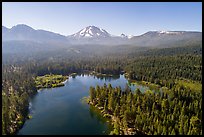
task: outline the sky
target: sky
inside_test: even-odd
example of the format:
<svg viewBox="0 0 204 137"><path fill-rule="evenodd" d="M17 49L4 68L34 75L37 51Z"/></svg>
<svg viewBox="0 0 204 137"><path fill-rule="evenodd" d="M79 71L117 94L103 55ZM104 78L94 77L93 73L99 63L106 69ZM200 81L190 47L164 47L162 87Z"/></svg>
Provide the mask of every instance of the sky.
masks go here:
<svg viewBox="0 0 204 137"><path fill-rule="evenodd" d="M35 29L41 29L50 31L58 33L64 35L70 35L75 33L88 26L93 25L100 28L104 29L108 32L113 35L121 35L121 33L128 35L140 35L149 31L158 31L162 30L167 31L198 31L202 32L202 2L57 2L2 2L2 25L9 28L18 24L25 24Z"/></svg>

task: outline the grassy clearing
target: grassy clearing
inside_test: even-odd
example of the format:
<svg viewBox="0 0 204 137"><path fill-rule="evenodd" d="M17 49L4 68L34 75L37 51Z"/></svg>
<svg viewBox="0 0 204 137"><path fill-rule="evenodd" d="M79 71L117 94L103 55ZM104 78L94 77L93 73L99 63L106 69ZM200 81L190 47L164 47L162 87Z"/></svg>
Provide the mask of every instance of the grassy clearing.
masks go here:
<svg viewBox="0 0 204 137"><path fill-rule="evenodd" d="M36 86L38 89L43 88L52 88L57 87L64 86L64 83L63 83L67 78L68 80L68 76L56 75L54 75L50 74L52 75L37 76L35 80Z"/></svg>
<svg viewBox="0 0 204 137"><path fill-rule="evenodd" d="M184 79L180 79L182 80L177 80L176 83L180 86L182 86L188 89L195 91L202 91L202 84L198 82L190 80Z"/></svg>

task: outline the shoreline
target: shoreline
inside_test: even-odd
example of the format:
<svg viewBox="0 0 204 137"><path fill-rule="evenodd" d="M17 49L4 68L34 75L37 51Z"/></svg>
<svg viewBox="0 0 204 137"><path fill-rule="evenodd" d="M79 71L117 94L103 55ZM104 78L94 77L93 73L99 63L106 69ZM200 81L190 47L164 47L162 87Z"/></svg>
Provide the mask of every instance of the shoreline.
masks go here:
<svg viewBox="0 0 204 137"><path fill-rule="evenodd" d="M30 108L32 105L32 103L31 105L29 101L27 108L26 108L27 110L28 111L24 113L26 114L24 118L23 116L22 124L15 129L15 132L12 133L12 135L18 135L19 131L21 130L24 125L26 121L27 120L31 119L29 117L29 112ZM72 73L68 75L64 75L67 77L65 81L61 82L61 84L62 82L64 87L65 85L65 84L69 79L69 77L75 76L79 74L77 73ZM37 89L36 94L35 93L34 97L37 93L42 92L40 91L47 88L39 88L39 90L36 86ZM97 76L95 72L95 74L91 71L89 72L88 73L88 74ZM58 88L56 87L49 87L51 88L47 87L48 89L53 88ZM104 75L100 75L103 76L108 76L106 74ZM113 76L112 74L111 78ZM62 86L57 86L60 87ZM31 116L32 118L32 115Z"/></svg>
<svg viewBox="0 0 204 137"><path fill-rule="evenodd" d="M94 103L89 100L89 97L84 98L86 99L86 103L89 105L90 105L99 110L103 117L109 119L108 121L105 121L111 124L112 127L113 125L113 130L107 135L111 135L112 131L114 131L114 124L118 118L119 117L116 117L106 111L104 111L104 107L100 107L96 104L95 106ZM139 131L139 129L131 128L125 128L121 127L121 122L119 122L120 127L120 131L119 135L142 135L147 133L143 133L142 131Z"/></svg>
<svg viewBox="0 0 204 137"><path fill-rule="evenodd" d="M65 84L67 82L69 78L66 79L66 80L61 83Z"/></svg>
<svg viewBox="0 0 204 137"><path fill-rule="evenodd" d="M14 126L16 127L15 130L11 135L18 135L19 131L21 130L24 125L26 121L27 120L32 119L32 115L29 115L30 110L32 106L32 103L31 104L30 99L27 107L26 109L28 110L25 112L25 118L24 116L21 122L23 123L20 125ZM70 76L65 76L68 78L64 81L60 83L64 84L62 85L65 86L65 83L68 81L69 77ZM47 88L39 88L39 90L36 86L37 89L36 94L40 92L42 92L40 91ZM52 88L56 88L56 87L52 87L48 88L47 86L48 89ZM57 86L57 87L61 87L62 86ZM16 122L17 124L17 121Z"/></svg>

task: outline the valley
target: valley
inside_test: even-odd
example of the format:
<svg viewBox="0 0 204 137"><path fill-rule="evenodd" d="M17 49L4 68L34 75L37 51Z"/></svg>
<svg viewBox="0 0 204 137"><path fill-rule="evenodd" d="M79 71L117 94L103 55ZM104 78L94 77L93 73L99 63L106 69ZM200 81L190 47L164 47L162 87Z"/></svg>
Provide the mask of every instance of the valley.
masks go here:
<svg viewBox="0 0 204 137"><path fill-rule="evenodd" d="M3 57L2 62L2 127L3 134L71 134L121 134L134 134L138 135L142 134L153 135L179 135L183 134L194 135L202 135L202 111L201 107L202 97L202 32L198 32L168 31L169 32L158 31L154 32L150 31L140 36L126 37L114 37L105 30L95 27L88 27L71 36L67 37L49 32L40 30L36 30L24 25L17 25L8 32L3 32L2 53ZM89 104L80 102L84 97L89 100ZM25 36L24 32L28 30L33 33ZM91 36L98 33L98 37ZM70 38L76 36L78 40ZM100 41L106 41L103 45ZM5 27L1 28L8 31ZM36 37L40 34L42 37ZM32 119L28 119L31 115ZM89 36L84 33L90 34ZM93 128L87 128L89 126Z"/></svg>
<svg viewBox="0 0 204 137"><path fill-rule="evenodd" d="M203 135L202 111L203 107L202 98L202 13L202 2L77 2L4 2L2 4L2 135L137 135Z"/></svg>

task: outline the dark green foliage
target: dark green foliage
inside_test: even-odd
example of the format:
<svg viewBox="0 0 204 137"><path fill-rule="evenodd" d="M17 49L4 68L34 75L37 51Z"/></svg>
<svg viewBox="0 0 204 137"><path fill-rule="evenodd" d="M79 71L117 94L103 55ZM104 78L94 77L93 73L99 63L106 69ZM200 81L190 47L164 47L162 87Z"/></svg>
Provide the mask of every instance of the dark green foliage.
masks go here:
<svg viewBox="0 0 204 137"><path fill-rule="evenodd" d="M127 88L119 95L117 88L111 88L111 89L106 86L99 87L97 86L99 94L96 99L92 95L92 101L96 103L100 107L104 107L99 102L100 99L102 103L106 101L104 100L109 100L107 105L110 106L105 110L118 119L114 125L114 133L118 135L118 130L119 128L118 123L126 130L133 127L137 130L141 131L144 134L167 135L188 135L186 134L195 135L199 135L202 131L202 127L201 123L202 117L201 118L202 110L200 105L193 105L193 107L187 107L188 105L192 106L192 104L197 104L201 99L202 101L202 96L201 92L195 91L191 91L187 88L181 89L182 93L176 90L171 90L171 95L175 99L170 101L168 93L159 94L153 93L154 94L147 93L143 94L139 92L133 93L130 89L130 92L127 92ZM89 91L93 94L96 94L96 88L91 87ZM107 98L103 98L102 95L109 97ZM194 98L189 102L189 98ZM179 93L178 97L174 96ZM112 101L116 99L118 101ZM116 106L116 108L112 106Z"/></svg>
<svg viewBox="0 0 204 137"><path fill-rule="evenodd" d="M132 72L128 74L130 79L131 79L147 81L158 84L161 86L165 86L171 89L175 83L175 79L183 78L190 79L192 80L201 82L202 72L201 74L202 66L202 59L201 55L176 55L172 56L157 56L143 57L134 59L133 63L132 63L124 68L128 72Z"/></svg>
<svg viewBox="0 0 204 137"><path fill-rule="evenodd" d="M22 125L25 120L26 116L27 116L29 99L31 97L35 94L37 90L35 86L34 80L32 75L26 72L22 72L21 69L13 66L9 66L5 67L5 65L2 71L2 134L14 134Z"/></svg>

